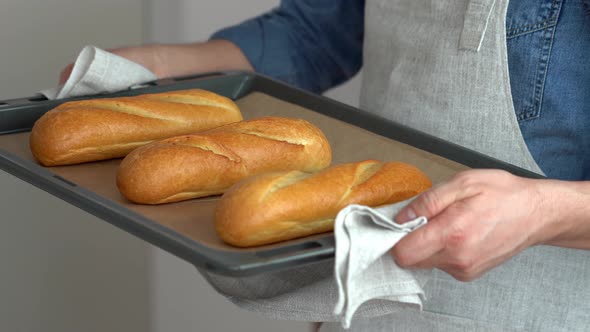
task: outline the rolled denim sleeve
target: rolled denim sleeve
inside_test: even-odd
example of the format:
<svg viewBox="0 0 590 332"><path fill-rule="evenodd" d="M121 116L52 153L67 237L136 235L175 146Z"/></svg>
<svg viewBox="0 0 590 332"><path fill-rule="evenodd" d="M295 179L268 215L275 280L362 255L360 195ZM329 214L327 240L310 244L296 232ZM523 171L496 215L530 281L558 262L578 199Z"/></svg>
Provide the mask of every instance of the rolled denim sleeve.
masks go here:
<svg viewBox="0 0 590 332"><path fill-rule="evenodd" d="M211 39L223 39L231 41L239 46L254 68L258 72L313 92L320 93L345 81L357 73L362 64L362 47L364 28L364 1L354 0L283 0L278 8L237 25L223 29L212 35Z"/></svg>

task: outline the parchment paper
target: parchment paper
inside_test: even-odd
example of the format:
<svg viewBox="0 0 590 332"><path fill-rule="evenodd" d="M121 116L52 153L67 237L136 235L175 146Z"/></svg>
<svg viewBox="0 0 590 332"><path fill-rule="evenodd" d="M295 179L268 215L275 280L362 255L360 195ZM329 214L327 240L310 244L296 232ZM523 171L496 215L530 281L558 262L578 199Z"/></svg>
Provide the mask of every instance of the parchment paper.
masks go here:
<svg viewBox="0 0 590 332"><path fill-rule="evenodd" d="M254 92L237 101L246 119L251 119L264 116L282 116L303 118L318 126L325 134L331 144L333 155L333 164L373 159L385 161L402 161L415 165L428 175L435 184L468 167L441 157L395 141L343 122L290 103L285 102L265 94ZM156 206L139 205L128 202L117 190L115 182L116 170L121 160L111 160L70 166L48 168L54 173L78 185L96 193L145 216L195 241L218 250L257 250L313 240L314 237L310 237L252 249L240 249L229 246L220 241L215 233L213 225L213 215L218 196ZM34 161L29 149L29 132L0 136L0 147L24 159Z"/></svg>

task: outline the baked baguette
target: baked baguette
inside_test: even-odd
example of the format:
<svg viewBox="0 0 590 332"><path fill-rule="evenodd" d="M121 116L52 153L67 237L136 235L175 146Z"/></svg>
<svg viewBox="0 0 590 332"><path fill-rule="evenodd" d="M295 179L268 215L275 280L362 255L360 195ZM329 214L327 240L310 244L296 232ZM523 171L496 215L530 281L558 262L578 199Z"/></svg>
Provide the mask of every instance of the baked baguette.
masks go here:
<svg viewBox="0 0 590 332"><path fill-rule="evenodd" d="M426 175L414 166L399 162L390 162L382 163L373 159L360 162L337 165L315 174L311 174L298 171L268 173L242 181L229 189L222 197L216 206L215 219L216 232L225 243L240 247L248 247L272 243L302 237L333 230L334 219L339 211L350 204L361 204L375 207L408 199L430 188L432 184Z"/></svg>
<svg viewBox="0 0 590 332"><path fill-rule="evenodd" d="M318 128L305 120L277 117L268 117L230 124L197 134L181 136L154 142L139 148L131 153L122 161L117 174L117 185L123 196L135 203L158 204L220 194L235 183L247 177L270 171L299 170L314 172L329 166L331 159L331 149L325 136Z"/></svg>
<svg viewBox="0 0 590 332"><path fill-rule="evenodd" d="M200 131L242 120L242 116L238 107L232 100L214 93L197 89L142 95L131 97L96 99L67 102L49 111L36 121L30 136L30 147L34 157L43 165L48 166L64 165L123 157L134 149L151 141Z"/></svg>

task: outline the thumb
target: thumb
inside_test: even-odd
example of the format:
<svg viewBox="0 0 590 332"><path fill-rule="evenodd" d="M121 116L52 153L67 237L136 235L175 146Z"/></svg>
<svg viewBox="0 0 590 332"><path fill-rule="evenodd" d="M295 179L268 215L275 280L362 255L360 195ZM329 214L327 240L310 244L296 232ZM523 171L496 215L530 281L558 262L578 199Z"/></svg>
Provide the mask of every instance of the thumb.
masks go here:
<svg viewBox="0 0 590 332"><path fill-rule="evenodd" d="M440 184L421 194L409 204L400 211L395 218L396 222L403 223L410 221L420 216L424 216L431 219L439 214L449 206L456 202L477 194L477 190L472 186L465 185L465 178L470 177L470 173L465 172L458 174L448 181Z"/></svg>

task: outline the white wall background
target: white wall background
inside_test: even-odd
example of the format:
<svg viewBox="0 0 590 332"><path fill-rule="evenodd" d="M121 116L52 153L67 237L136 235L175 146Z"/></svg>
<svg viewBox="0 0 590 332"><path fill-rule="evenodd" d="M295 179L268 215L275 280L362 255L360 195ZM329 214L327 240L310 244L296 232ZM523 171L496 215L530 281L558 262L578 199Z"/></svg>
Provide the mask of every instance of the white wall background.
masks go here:
<svg viewBox="0 0 590 332"><path fill-rule="evenodd" d="M81 47L90 43L106 48L120 45L137 44L143 40L144 32L144 11L143 0L99 0L87 1L65 0L3 0L0 5L0 100L29 95L56 84L60 70L74 60Z"/></svg>
<svg viewBox="0 0 590 332"><path fill-rule="evenodd" d="M0 331L254 331L307 331L310 325L304 323L271 321L237 308L212 290L192 266L117 229L5 173L0 171L0 260ZM83 45L93 44L104 48L138 44L143 41L169 43L205 40L213 31L270 9L277 4L278 0L254 0L246 1L224 0L193 1L185 0L97 0L88 2L69 0L4 0L0 12L0 100L31 95L38 90L55 85L60 69L72 61ZM328 96L352 105L358 105L359 80L355 80L329 92Z"/></svg>
<svg viewBox="0 0 590 332"><path fill-rule="evenodd" d="M34 332L105 331L145 331L149 329L148 247L145 243L68 204L1 171L0 173L0 331ZM59 72L77 53L82 46L90 42L104 47L141 43L143 36L143 5L141 0L114 0L88 1L60 0L3 0L0 8L0 99L5 99L27 96L57 83Z"/></svg>

